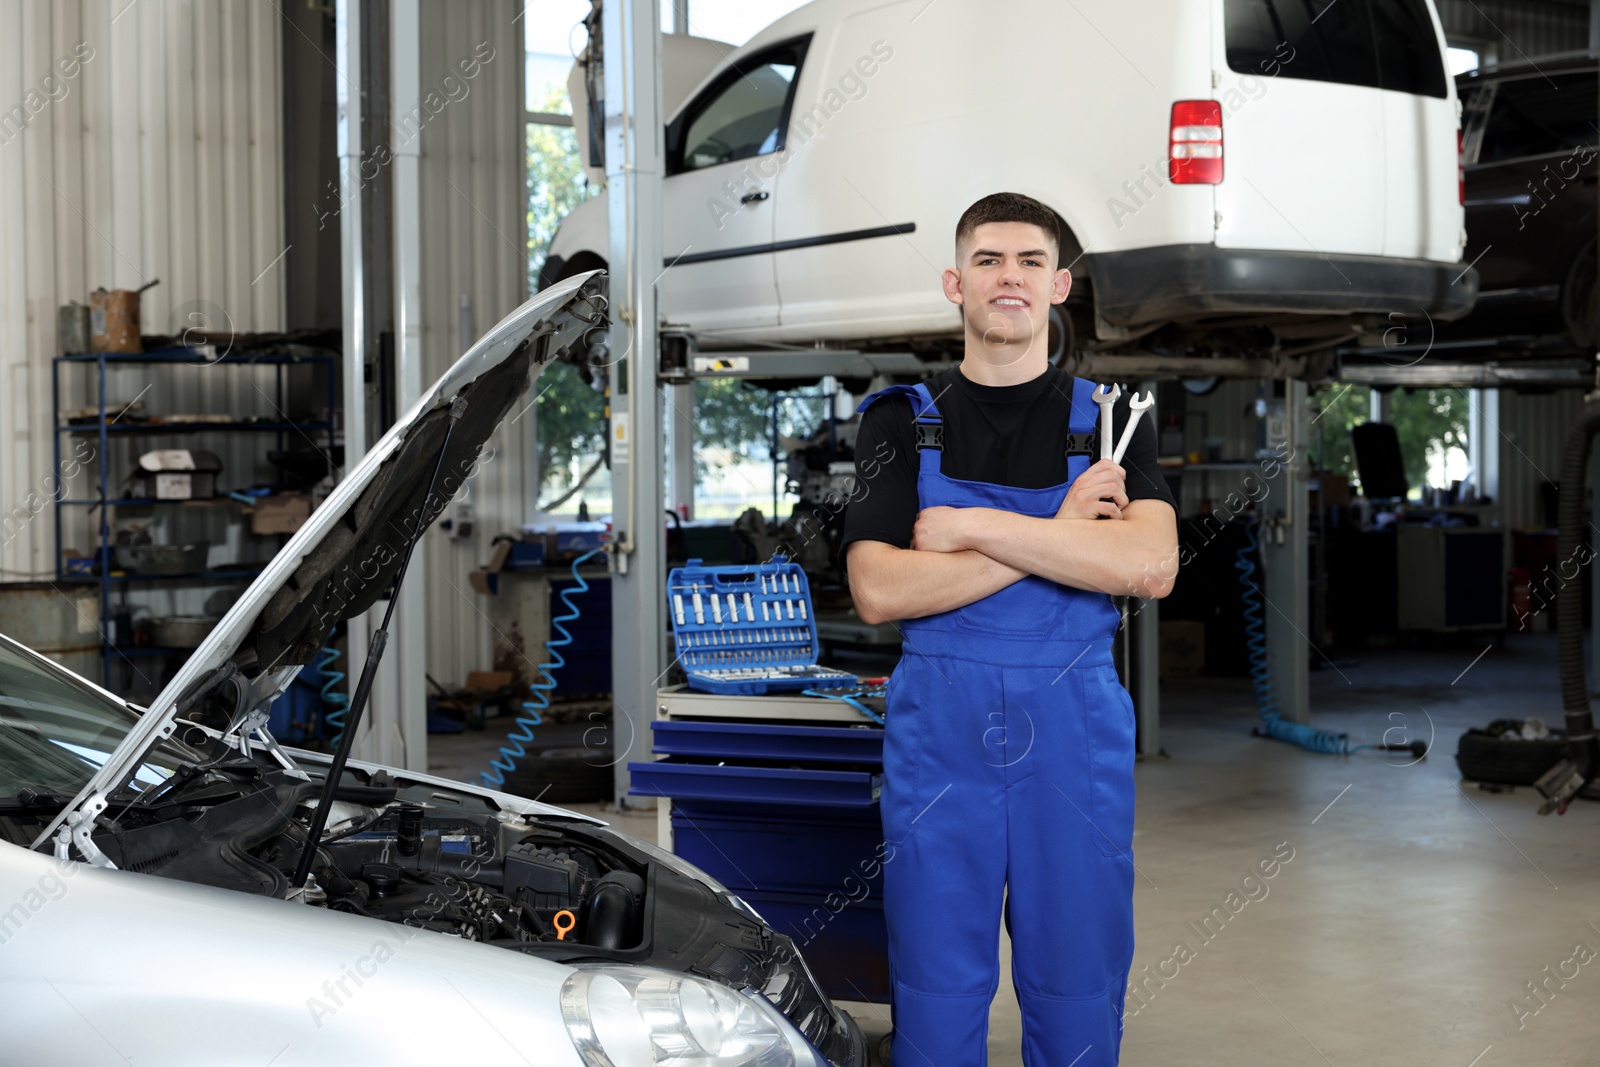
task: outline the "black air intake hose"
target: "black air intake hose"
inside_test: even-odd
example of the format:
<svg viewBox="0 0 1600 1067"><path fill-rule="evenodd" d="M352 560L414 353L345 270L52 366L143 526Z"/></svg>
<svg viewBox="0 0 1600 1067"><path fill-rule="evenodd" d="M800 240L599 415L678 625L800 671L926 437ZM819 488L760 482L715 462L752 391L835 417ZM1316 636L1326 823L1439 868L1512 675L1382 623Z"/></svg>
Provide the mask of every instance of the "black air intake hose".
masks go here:
<svg viewBox="0 0 1600 1067"><path fill-rule="evenodd" d="M614 870L601 877L596 883L590 899L585 939L587 944L610 949L634 948L642 939L643 907L646 887L644 878L632 872Z"/></svg>
<svg viewBox="0 0 1600 1067"><path fill-rule="evenodd" d="M1559 669L1570 759L1585 783L1592 781L1600 767L1600 752L1597 747L1590 695L1585 673L1582 610L1584 598L1578 590L1557 597L1557 624L1559 644ZM1585 530L1584 506L1588 479L1588 463L1593 440L1600 431L1600 400L1587 400L1566 444L1559 484L1558 531L1558 561L1578 560Z"/></svg>

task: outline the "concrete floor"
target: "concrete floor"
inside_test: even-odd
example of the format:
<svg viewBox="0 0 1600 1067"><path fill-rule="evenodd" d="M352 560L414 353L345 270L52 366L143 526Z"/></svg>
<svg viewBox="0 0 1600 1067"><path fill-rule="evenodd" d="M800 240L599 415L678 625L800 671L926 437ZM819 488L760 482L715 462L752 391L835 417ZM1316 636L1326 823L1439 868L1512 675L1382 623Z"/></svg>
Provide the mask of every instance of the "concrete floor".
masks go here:
<svg viewBox="0 0 1600 1067"><path fill-rule="evenodd" d="M1126 1064L1500 1067L1509 1064L1588 1065L1600 1059L1600 876L1600 803L1581 802L1562 817L1538 817L1533 789L1492 795L1460 781L1452 758L1459 733L1497 717L1538 715L1559 726L1554 634L1508 636L1502 649L1469 639L1439 650L1382 650L1312 672L1313 724L1374 742L1395 726L1435 745L1427 759L1367 751L1348 757L1324 756L1249 736L1254 709L1244 680L1171 680L1163 686L1163 745L1169 757L1138 765L1135 979L1150 974L1143 1008L1130 994L1121 1061ZM991 1014L990 1063L1019 1065L1020 1017L1009 979L1009 946L1001 933L1002 983ZM1208 941L1194 930L1274 850L1293 857ZM479 770L485 735L432 738L433 768L457 776ZM887 1006L845 1003L873 1039L887 1030ZM654 815L601 813L624 831L655 840ZM1564 971L1568 980L1548 979L1542 1008L1524 984ZM1193 954L1168 964L1179 941Z"/></svg>

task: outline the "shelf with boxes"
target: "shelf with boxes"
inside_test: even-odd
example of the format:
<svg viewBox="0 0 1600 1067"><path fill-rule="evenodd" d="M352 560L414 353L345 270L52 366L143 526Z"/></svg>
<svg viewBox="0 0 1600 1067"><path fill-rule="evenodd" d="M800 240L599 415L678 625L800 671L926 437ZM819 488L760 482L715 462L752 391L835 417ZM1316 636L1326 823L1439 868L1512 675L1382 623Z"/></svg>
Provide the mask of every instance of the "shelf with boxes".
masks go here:
<svg viewBox="0 0 1600 1067"><path fill-rule="evenodd" d="M178 603L180 588L195 591L188 604L207 586L219 587L210 600L224 604L260 572L285 535L298 528L315 504L309 492L295 492L335 469L339 451L335 433L337 355L326 350L274 342L251 348L248 337L219 356L213 346L164 348L132 353L95 352L60 355L53 360L56 557L56 580L98 584L103 684L113 688L112 665L137 657L186 656L202 639L217 615L208 603L196 611L177 611L135 631L129 590L172 588L168 603ZM122 390L112 377L135 367L147 368L186 403L217 388L179 379L187 367L217 375L255 367L254 396L239 406L271 408L266 414L196 412L146 413L143 398L155 383L153 379L130 401L110 402L109 395ZM278 470L274 485L252 485L231 491L223 488L224 463L217 451L254 458L247 444L258 434L272 435L277 446L265 455ZM214 560L210 539L174 534L178 528L226 522L233 558ZM245 552L244 530L253 536L276 536L280 540L263 553ZM62 402L66 396L93 396L91 403L66 410ZM73 536L89 539L87 554L68 545Z"/></svg>

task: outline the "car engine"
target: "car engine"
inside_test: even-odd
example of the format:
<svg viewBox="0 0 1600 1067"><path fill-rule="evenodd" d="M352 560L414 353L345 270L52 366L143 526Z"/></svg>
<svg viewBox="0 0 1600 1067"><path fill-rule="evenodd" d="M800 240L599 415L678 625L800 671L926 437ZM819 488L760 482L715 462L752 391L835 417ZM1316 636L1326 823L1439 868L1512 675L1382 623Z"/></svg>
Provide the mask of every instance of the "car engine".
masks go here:
<svg viewBox="0 0 1600 1067"><path fill-rule="evenodd" d="M93 842L119 868L343 911L568 963L602 961L641 964L702 976L735 988L763 992L832 1063L851 1062L851 1034L822 995L790 938L773 930L741 901L602 825L552 814L520 816L475 793L346 768L312 866L313 878L302 894L291 893L290 881L304 844L321 783L254 759L235 755L185 767L160 789L104 815Z"/></svg>

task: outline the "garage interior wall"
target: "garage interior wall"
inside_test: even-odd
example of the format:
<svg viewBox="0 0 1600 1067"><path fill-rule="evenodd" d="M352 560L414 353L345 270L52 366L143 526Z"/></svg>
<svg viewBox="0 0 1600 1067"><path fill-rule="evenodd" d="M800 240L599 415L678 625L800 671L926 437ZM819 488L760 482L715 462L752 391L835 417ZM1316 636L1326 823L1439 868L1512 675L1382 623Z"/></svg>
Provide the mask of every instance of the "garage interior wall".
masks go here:
<svg viewBox="0 0 1600 1067"><path fill-rule="evenodd" d="M1559 481L1566 442L1582 408L1582 392L1568 389L1557 392L1520 394L1512 390L1502 390L1500 400L1499 438L1500 446L1500 488L1503 522L1508 528L1544 528L1546 524L1541 499L1541 483Z"/></svg>
<svg viewBox="0 0 1600 1067"><path fill-rule="evenodd" d="M177 333L190 326L263 332L283 329L283 291L275 260L282 252L280 25L273 5L178 1L134 5L110 0L58 0L0 5L0 501L12 521L0 536L0 566L5 580L53 576L51 357L57 353L57 307L100 287L130 289L160 279L142 298L143 333ZM142 391L147 411L270 413L271 372L240 368L134 366L108 376L107 401L130 401ZM260 442L219 440L207 439L230 473L253 469ZM63 395L63 406L95 402L92 368L79 368L79 387ZM62 538L71 547L89 550L87 523ZM37 499L46 501L30 522L19 520Z"/></svg>
<svg viewBox="0 0 1600 1067"><path fill-rule="evenodd" d="M1587 0L1475 0L1437 0L1437 7L1445 35L1452 41L1463 39L1481 42L1486 46L1484 59L1507 63L1553 53L1583 49L1589 47L1591 10Z"/></svg>
<svg viewBox="0 0 1600 1067"><path fill-rule="evenodd" d="M420 189L424 384L435 380L476 338L528 298L523 5L517 0L422 0L421 88L425 103L432 92L445 103L421 125ZM534 425L532 408L512 416L492 440L493 456L481 464L470 490L476 516L471 537L455 539L436 530L423 542L427 555L427 658L429 675L447 685L464 683L467 671L491 668L493 644L486 599L469 588L466 573L487 560L494 535L519 529L534 511ZM460 75L462 61L488 55L474 78L467 80Z"/></svg>
<svg viewBox="0 0 1600 1067"><path fill-rule="evenodd" d="M1541 496L1541 483L1558 481L1567 436L1583 404L1580 390L1520 393L1506 388L1500 392L1498 421L1487 428L1499 452L1499 489L1500 521L1508 529L1542 528L1546 526ZM1203 436L1222 439L1222 454L1230 459L1255 455L1257 422L1250 408L1257 394L1256 382L1224 381L1211 395L1186 398L1187 448L1200 449ZM1180 514L1193 515L1206 495L1218 501L1239 484L1241 476L1218 472L1207 482L1196 474L1183 478Z"/></svg>

